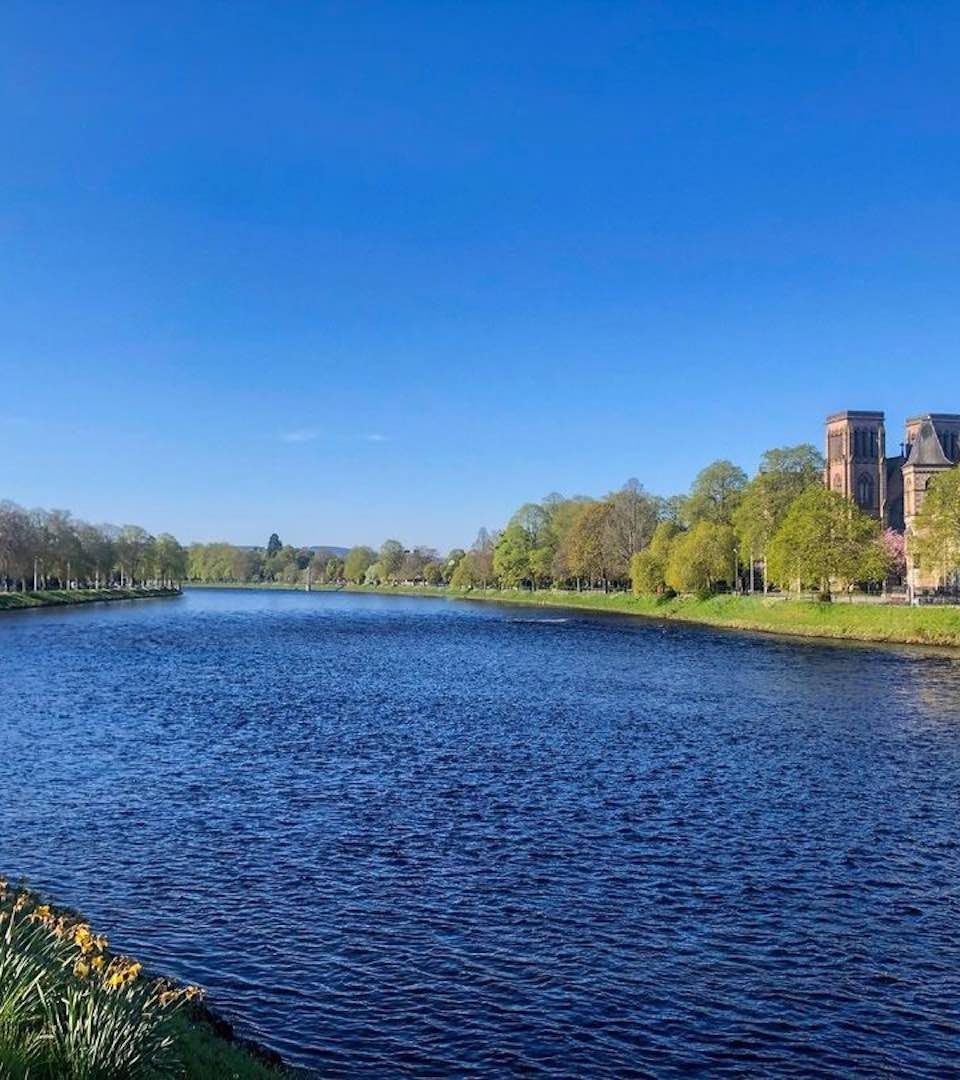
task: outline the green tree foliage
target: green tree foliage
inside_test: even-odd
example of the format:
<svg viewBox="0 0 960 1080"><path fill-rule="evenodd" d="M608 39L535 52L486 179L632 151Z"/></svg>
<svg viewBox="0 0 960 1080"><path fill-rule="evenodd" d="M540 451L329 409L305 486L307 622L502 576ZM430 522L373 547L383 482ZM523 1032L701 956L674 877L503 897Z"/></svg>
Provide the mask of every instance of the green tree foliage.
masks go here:
<svg viewBox="0 0 960 1080"><path fill-rule="evenodd" d="M485 528L481 528L475 541L470 550L464 553L455 550L450 553L445 570L448 575L447 580L451 587L459 589L486 588L496 582L494 566L495 551L498 538L490 534Z"/></svg>
<svg viewBox="0 0 960 1080"><path fill-rule="evenodd" d="M363 583L368 569L376 560L376 554L371 548L364 546L356 546L349 551L345 559L344 568L344 575L347 581L356 584Z"/></svg>
<svg viewBox="0 0 960 1080"><path fill-rule="evenodd" d="M671 546L675 538L680 532L680 527L673 520L664 520L657 525L649 545L632 557L630 567L631 586L635 595L646 595L660 593L667 587L666 574Z"/></svg>
<svg viewBox="0 0 960 1080"><path fill-rule="evenodd" d="M960 572L960 466L932 478L924 495L911 540L911 555L916 557L925 570L939 574L943 582Z"/></svg>
<svg viewBox="0 0 960 1080"><path fill-rule="evenodd" d="M613 512L611 504L605 501L594 501L584 505L573 526L569 540L569 554L570 568L577 581L583 580L592 585L607 587L614 562L608 542L610 523Z"/></svg>
<svg viewBox="0 0 960 1080"><path fill-rule="evenodd" d="M151 556L155 579L171 584L182 581L186 578L187 570L187 552L176 539L170 533L161 533L156 539L152 549Z"/></svg>
<svg viewBox="0 0 960 1080"><path fill-rule="evenodd" d="M770 577L784 587L795 585L816 587L825 595L829 594L832 581L846 587L858 582L871 583L882 581L886 573L887 561L881 542L879 523L863 514L857 507L837 493L818 485L810 487L795 500L769 546L768 561Z"/></svg>
<svg viewBox="0 0 960 1080"><path fill-rule="evenodd" d="M448 554L441 564L441 572L439 584L449 584L458 565L464 557L466 553L463 549L457 548L453 548Z"/></svg>
<svg viewBox="0 0 960 1080"><path fill-rule="evenodd" d="M823 458L815 448L808 444L770 450L764 454L758 473L746 486L733 516L733 522L743 554L748 558L761 559L765 557L769 543L782 524L793 502L809 487L821 485L824 465Z"/></svg>
<svg viewBox="0 0 960 1080"><path fill-rule="evenodd" d="M520 524L512 521L501 534L496 544L493 559L494 570L501 584L507 588L516 588L529 580L531 571L529 558L532 548L528 534Z"/></svg>
<svg viewBox="0 0 960 1080"><path fill-rule="evenodd" d="M267 557L272 557L278 555L283 546L277 533L275 532L270 535L266 548L266 553Z"/></svg>
<svg viewBox="0 0 960 1080"><path fill-rule="evenodd" d="M449 579L449 586L455 589L469 589L480 586L480 578L476 566L473 552L467 552L457 562Z"/></svg>
<svg viewBox="0 0 960 1080"><path fill-rule="evenodd" d="M543 575L543 568L551 563L554 542L550 527L550 514L540 505L528 502L517 511L497 540L493 554L493 569L501 584L509 588L515 588L525 584L535 587Z"/></svg>
<svg viewBox="0 0 960 1080"><path fill-rule="evenodd" d="M401 567L403 563L405 551L403 544L394 539L388 539L381 546L378 556L379 571L383 580L399 580Z"/></svg>
<svg viewBox="0 0 960 1080"><path fill-rule="evenodd" d="M699 473L683 506L684 519L690 526L704 521L716 524L731 525L748 479L741 468L726 460L718 460L709 465Z"/></svg>
<svg viewBox="0 0 960 1080"><path fill-rule="evenodd" d="M688 531L676 535L670 545L665 575L666 584L678 592L703 594L716 591L719 586L732 584L735 576L735 533L730 525L701 520Z"/></svg>

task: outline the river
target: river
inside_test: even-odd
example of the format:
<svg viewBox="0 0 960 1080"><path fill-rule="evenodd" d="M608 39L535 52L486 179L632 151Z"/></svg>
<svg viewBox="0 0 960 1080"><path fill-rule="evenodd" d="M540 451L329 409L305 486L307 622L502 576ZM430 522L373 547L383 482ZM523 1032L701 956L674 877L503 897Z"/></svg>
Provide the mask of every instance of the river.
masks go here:
<svg viewBox="0 0 960 1080"><path fill-rule="evenodd" d="M197 590L179 598L0 615L0 780L4 794L0 869L83 911L114 943L157 969L209 987L211 1005L294 1063L332 1076L543 1075L942 1075L956 1071L960 1033L960 659L930 651L805 642L573 612L370 595Z"/></svg>

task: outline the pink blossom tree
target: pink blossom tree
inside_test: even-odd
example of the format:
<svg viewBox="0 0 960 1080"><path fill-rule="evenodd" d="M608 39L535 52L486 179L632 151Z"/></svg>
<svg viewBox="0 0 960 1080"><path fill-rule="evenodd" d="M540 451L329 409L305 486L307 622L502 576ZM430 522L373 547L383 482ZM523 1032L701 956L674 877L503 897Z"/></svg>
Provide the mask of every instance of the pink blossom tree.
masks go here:
<svg viewBox="0 0 960 1080"><path fill-rule="evenodd" d="M907 568L905 546L905 538L903 534L892 528L887 528L882 535L882 545L887 561L888 576L902 579L906 576Z"/></svg>

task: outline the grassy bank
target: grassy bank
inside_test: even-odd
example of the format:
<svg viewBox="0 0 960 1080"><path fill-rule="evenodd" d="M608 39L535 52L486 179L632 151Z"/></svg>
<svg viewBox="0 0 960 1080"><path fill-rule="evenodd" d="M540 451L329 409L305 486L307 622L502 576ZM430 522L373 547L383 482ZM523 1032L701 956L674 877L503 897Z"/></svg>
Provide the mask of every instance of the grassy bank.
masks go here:
<svg viewBox="0 0 960 1080"><path fill-rule="evenodd" d="M109 1077L151 1078L186 1077L199 1080L211 1077L232 1077L238 1080L266 1080L280 1075L279 1069L233 1040L228 1026L218 1022L202 1005L200 990L146 975L139 963L111 951L108 941L72 912L52 908L33 893L0 880L0 1076L39 1080L92 1080Z"/></svg>
<svg viewBox="0 0 960 1080"><path fill-rule="evenodd" d="M0 593L0 611L19 610L38 607L71 605L94 602L177 596L180 590L170 589L100 588L102 589L49 590L32 592L16 592Z"/></svg>
<svg viewBox="0 0 960 1080"><path fill-rule="evenodd" d="M720 627L797 636L863 641L960 647L960 607L917 607L837 601L825 604L802 600L724 595L701 600L692 597L660 598L653 596L635 597L629 594L561 591L479 590L462 591L445 588L403 586L387 587L348 586L345 591L378 594L446 597L469 600L572 608L702 624ZM314 587L315 591L342 587Z"/></svg>

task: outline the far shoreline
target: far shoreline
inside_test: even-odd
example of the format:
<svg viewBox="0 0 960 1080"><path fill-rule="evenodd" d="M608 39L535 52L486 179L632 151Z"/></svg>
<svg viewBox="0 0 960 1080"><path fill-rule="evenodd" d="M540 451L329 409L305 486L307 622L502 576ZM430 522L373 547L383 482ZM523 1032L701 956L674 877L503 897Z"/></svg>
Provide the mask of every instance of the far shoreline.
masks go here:
<svg viewBox="0 0 960 1080"><path fill-rule="evenodd" d="M174 598L182 595L181 589L173 587L143 588L110 588L89 589L20 591L0 592L0 613L32 610L94 603L157 598Z"/></svg>
<svg viewBox="0 0 960 1080"><path fill-rule="evenodd" d="M880 644L945 647L960 650L960 606L933 605L918 607L890 604L847 603L839 600L831 603L776 597L721 594L701 600L694 597L635 596L625 592L610 593L546 590L455 589L439 586L417 586L313 585L309 591L438 598L541 607L566 608L662 621L670 621L786 637ZM185 582L184 588L306 592L305 586L282 583Z"/></svg>

